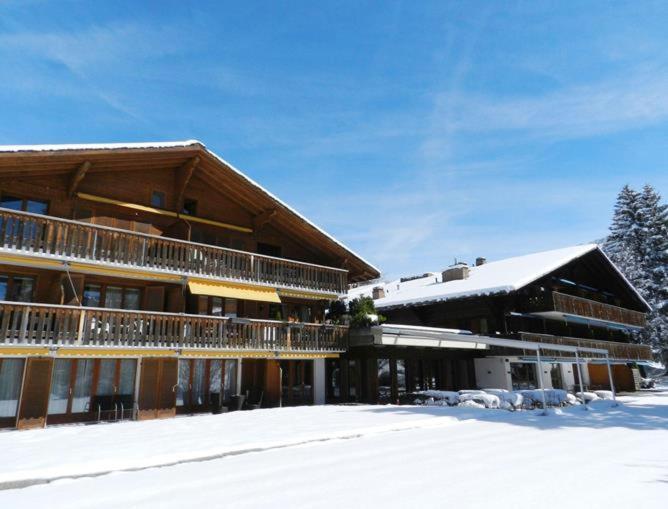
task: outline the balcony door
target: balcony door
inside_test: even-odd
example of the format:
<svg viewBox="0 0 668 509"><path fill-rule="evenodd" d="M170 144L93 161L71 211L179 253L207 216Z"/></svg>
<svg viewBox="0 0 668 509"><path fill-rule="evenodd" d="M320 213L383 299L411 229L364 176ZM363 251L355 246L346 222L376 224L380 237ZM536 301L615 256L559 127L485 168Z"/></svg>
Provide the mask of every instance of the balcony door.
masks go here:
<svg viewBox="0 0 668 509"><path fill-rule="evenodd" d="M195 413L212 411L214 407L229 404L232 396L237 394L237 359L180 359L178 370L178 386L176 392L176 404L178 413Z"/></svg>
<svg viewBox="0 0 668 509"><path fill-rule="evenodd" d="M16 424L16 419L25 363L25 359L13 358L0 358L0 428L5 427L14 427Z"/></svg>
<svg viewBox="0 0 668 509"><path fill-rule="evenodd" d="M47 416L48 423L53 424L91 420L93 416L91 401L93 390L93 375L95 359L55 359L51 379Z"/></svg>
<svg viewBox="0 0 668 509"><path fill-rule="evenodd" d="M281 375L281 406L287 406L309 405L313 403L313 361L307 360L298 360L294 361L280 361Z"/></svg>

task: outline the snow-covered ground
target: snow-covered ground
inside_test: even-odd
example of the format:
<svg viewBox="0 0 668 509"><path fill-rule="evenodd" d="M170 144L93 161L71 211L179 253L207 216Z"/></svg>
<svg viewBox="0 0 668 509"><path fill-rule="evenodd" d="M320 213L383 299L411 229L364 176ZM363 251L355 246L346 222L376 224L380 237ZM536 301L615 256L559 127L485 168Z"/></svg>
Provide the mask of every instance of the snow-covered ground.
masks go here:
<svg viewBox="0 0 668 509"><path fill-rule="evenodd" d="M53 427L45 430L0 432L0 508L67 507L330 507L539 507L543 509L553 507L658 507L668 499L668 386L658 391L620 398L623 404L613 409L608 401L596 402L588 413L580 407L552 411L547 417L531 411L517 412L449 407L345 406L287 408L179 418L169 420L88 426Z"/></svg>

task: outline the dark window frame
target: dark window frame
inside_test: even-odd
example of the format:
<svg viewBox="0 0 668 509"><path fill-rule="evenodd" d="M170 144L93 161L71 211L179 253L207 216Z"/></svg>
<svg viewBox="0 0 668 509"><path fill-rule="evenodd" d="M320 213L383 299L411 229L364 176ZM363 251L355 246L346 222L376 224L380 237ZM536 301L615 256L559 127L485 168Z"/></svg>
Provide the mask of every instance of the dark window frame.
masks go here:
<svg viewBox="0 0 668 509"><path fill-rule="evenodd" d="M151 206L160 209L166 209L166 194L164 191L154 190L151 193L150 202ZM157 198L158 203L156 205L154 198Z"/></svg>
<svg viewBox="0 0 668 509"><path fill-rule="evenodd" d="M20 211L24 212L28 212L28 202L35 202L45 204L46 209L41 215L48 215L50 208L50 200L33 198L24 196L20 193L15 194L13 193L0 193L0 206L2 206L2 201L9 198L17 200L21 200L21 206Z"/></svg>

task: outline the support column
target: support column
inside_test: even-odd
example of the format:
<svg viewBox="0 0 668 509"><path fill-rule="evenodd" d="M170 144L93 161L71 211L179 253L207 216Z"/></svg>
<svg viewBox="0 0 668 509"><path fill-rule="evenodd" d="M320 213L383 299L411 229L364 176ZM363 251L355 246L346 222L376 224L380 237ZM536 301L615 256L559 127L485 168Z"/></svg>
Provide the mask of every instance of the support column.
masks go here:
<svg viewBox="0 0 668 509"><path fill-rule="evenodd" d="M584 387L581 368L579 355L577 349L575 353L576 359L576 363L580 388L580 393L581 391L583 401L584 409L588 410L587 404L586 400L584 396Z"/></svg>
<svg viewBox="0 0 668 509"><path fill-rule="evenodd" d="M324 405L326 400L326 370L325 359L313 359L313 375L314 405Z"/></svg>
<svg viewBox="0 0 668 509"><path fill-rule="evenodd" d="M613 402L613 406L617 406L616 397L616 393L610 362L609 358L609 354L606 353L605 357L610 384L612 395Z"/></svg>
<svg viewBox="0 0 668 509"><path fill-rule="evenodd" d="M543 378L543 371L539 347L536 351L537 361L537 375L539 380L539 384L541 392L543 405L543 410L542 414L547 416L547 409L545 393Z"/></svg>

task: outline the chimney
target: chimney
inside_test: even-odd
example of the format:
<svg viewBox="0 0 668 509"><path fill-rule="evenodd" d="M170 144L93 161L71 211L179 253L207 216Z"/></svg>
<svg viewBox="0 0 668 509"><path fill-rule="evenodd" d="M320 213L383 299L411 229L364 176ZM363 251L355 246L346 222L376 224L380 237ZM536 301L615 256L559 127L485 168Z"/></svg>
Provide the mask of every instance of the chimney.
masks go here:
<svg viewBox="0 0 668 509"><path fill-rule="evenodd" d="M485 264L486 262L486 258L482 257L477 257L475 261L475 266L480 266Z"/></svg>
<svg viewBox="0 0 668 509"><path fill-rule="evenodd" d="M373 300L375 300L380 299L385 297L385 291L383 287L379 286L373 288L372 292L372 296Z"/></svg>
<svg viewBox="0 0 668 509"><path fill-rule="evenodd" d="M459 263L445 269L442 273L442 280L444 283L449 281L458 280L463 280L469 277L469 266L463 263Z"/></svg>

